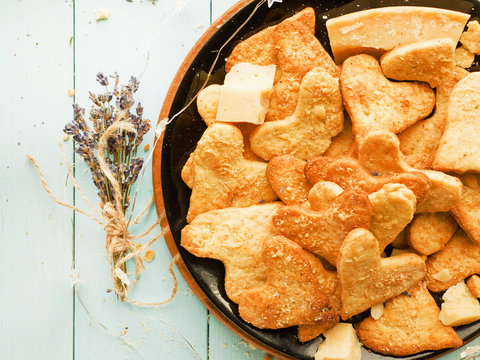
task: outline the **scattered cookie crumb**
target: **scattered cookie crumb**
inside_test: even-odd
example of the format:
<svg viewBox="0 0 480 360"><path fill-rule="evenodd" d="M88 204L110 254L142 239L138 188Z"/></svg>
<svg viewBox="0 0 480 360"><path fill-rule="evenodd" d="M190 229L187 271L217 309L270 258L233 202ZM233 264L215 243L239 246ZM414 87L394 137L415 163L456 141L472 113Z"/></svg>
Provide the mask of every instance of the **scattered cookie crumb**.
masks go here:
<svg viewBox="0 0 480 360"><path fill-rule="evenodd" d="M128 329L128 327L125 327L120 333L120 335L125 335L127 333Z"/></svg>
<svg viewBox="0 0 480 360"><path fill-rule="evenodd" d="M71 36L69 40L69 46L72 46L73 38L73 36Z"/></svg>
<svg viewBox="0 0 480 360"><path fill-rule="evenodd" d="M150 147L150 144L146 144L144 147L144 151L147 152L145 151L149 151Z"/></svg>
<svg viewBox="0 0 480 360"><path fill-rule="evenodd" d="M63 141L65 141L65 142L69 140L70 136L67 134L66 133L63 137Z"/></svg>
<svg viewBox="0 0 480 360"><path fill-rule="evenodd" d="M95 15L96 21L99 21L108 19L110 15L110 11L107 9L103 8L96 11Z"/></svg>
<svg viewBox="0 0 480 360"><path fill-rule="evenodd" d="M153 250L147 250L144 254L143 256L145 261L149 262L153 261L153 260L155 257L155 251Z"/></svg>
<svg viewBox="0 0 480 360"><path fill-rule="evenodd" d="M75 90L73 88L69 88L67 91L67 94L71 97L73 97L75 94Z"/></svg>

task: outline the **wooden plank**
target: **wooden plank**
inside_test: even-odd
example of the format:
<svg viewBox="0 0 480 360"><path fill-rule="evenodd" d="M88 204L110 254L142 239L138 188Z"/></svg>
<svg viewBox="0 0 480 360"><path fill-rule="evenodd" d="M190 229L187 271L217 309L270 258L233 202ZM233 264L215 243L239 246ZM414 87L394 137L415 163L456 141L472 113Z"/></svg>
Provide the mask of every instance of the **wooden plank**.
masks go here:
<svg viewBox="0 0 480 360"><path fill-rule="evenodd" d="M69 277L72 255L71 247L72 233L71 211L56 205L41 188L35 169L26 159L26 152L34 155L44 170L49 186L63 200L70 202L72 195L69 186L65 187L66 173L57 144L57 139L61 139L64 122L70 118L72 100L67 94L67 88L72 87L73 71L73 51L69 44L69 39L72 34L73 20L71 1L61 2L51 0L38 2L32 1L0 1L0 22L2 26L0 37L0 123L2 130L0 134L0 237L3 247L0 257L1 290L0 295L0 359L70 359L72 355L72 335L73 301Z"/></svg>
<svg viewBox="0 0 480 360"><path fill-rule="evenodd" d="M101 7L109 9L111 14L108 20L95 22L94 14L100 5L94 0L76 2L76 89L78 103L87 106L88 90L100 90L94 79L98 71L109 73L116 71L121 75L121 80L127 81L130 75L139 76L145 68L147 51L149 58L136 98L141 101L145 109L145 114L155 125L164 95L180 63L201 33L198 29L209 23L210 9L209 0L161 2L141 1L131 2L112 0L103 1ZM173 302L160 308L148 309L139 308L117 301L112 293L105 293L111 286L108 264L105 254L105 236L103 230L87 219L76 216L76 266L82 280L79 289L79 295L92 315L110 330L111 334L107 333L88 316L77 298L75 326L75 354L78 359L97 358L108 359L139 358L198 359L196 352L201 359L207 359L207 332L206 309L190 291L183 280L179 277L179 293ZM171 258L162 239L152 246L156 253L154 261L146 264L147 269L131 297L141 301L159 301L169 297L172 284L167 268ZM138 200L137 210L142 210L152 193L151 176L151 166L147 164L147 169ZM90 197L95 198L95 191L83 164L79 164L80 178ZM138 228L145 229L157 219L153 206ZM152 145L153 135L152 130L145 140ZM140 353L125 344L125 340L134 345ZM188 6L176 10L184 3Z"/></svg>
<svg viewBox="0 0 480 360"><path fill-rule="evenodd" d="M237 0L212 0L212 17L213 21L214 21L236 3L239 1Z"/></svg>

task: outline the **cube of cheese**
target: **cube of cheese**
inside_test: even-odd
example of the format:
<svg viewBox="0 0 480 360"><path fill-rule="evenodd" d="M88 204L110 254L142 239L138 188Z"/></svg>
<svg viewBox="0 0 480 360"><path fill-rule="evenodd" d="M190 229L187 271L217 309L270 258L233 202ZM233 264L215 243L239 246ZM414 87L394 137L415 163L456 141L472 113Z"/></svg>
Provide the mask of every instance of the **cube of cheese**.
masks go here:
<svg viewBox="0 0 480 360"><path fill-rule="evenodd" d="M237 63L226 76L224 84L221 89L216 119L217 122L245 122L257 124L261 124L264 122L272 91L276 65L261 66L247 63Z"/></svg>
<svg viewBox="0 0 480 360"><path fill-rule="evenodd" d="M445 326L458 326L471 323L480 319L480 305L478 301L470 292L464 281L463 281L449 288L445 293L442 298L444 302L441 307L439 318Z"/></svg>
<svg viewBox="0 0 480 360"><path fill-rule="evenodd" d="M326 339L319 347L315 355L315 360L361 360L361 346L355 331L352 325L347 323L340 323L323 333Z"/></svg>
<svg viewBox="0 0 480 360"><path fill-rule="evenodd" d="M470 15L459 12L435 8L407 6L398 6L372 9L348 14L328 20L326 25L333 54L336 62L340 65L347 58L356 54L365 53L377 57L399 45L438 38L450 38L457 43L468 20Z"/></svg>

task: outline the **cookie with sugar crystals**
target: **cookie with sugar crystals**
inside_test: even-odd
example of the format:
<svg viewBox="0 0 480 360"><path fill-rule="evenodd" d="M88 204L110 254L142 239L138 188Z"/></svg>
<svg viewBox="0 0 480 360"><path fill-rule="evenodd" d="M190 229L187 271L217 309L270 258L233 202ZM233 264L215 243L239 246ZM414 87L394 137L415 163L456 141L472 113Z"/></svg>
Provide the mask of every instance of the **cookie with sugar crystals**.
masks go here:
<svg viewBox="0 0 480 360"><path fill-rule="evenodd" d="M440 311L434 299L422 282L406 293L393 298L386 302L382 316L378 320L368 317L356 326L357 333L364 346L376 352L387 355L406 356L429 350L439 350L449 348L458 348L464 343L450 325L446 326L438 319Z"/></svg>
<svg viewBox="0 0 480 360"><path fill-rule="evenodd" d="M371 232L362 228L358 228L349 233L342 245L339 252L337 264L337 271L340 282L342 306L341 317L345 320L389 299L398 295L416 285L425 275L426 268L425 263L419 256L407 253L387 258L381 258L378 241Z"/></svg>
<svg viewBox="0 0 480 360"><path fill-rule="evenodd" d="M463 230L458 230L442 250L429 256L426 262L427 268L426 281L428 289L435 292L443 291L463 280L469 276L480 272L480 250L469 238Z"/></svg>
<svg viewBox="0 0 480 360"><path fill-rule="evenodd" d="M303 248L320 256L335 266L337 262L338 252L343 241L349 232L354 229L360 227L369 228L372 212L372 206L365 192L358 190L346 190L337 197L325 211L316 211L297 206L286 206L278 210L273 218L273 223L277 230L284 236L300 245Z"/></svg>
<svg viewBox="0 0 480 360"><path fill-rule="evenodd" d="M339 85L339 80L321 67L317 67L306 74L302 81L297 107L294 114L282 120L266 122L255 129L250 138L250 145L253 152L263 159L268 160L275 156L286 154L291 154L301 159L306 160L314 156L323 154L330 146L331 138L338 134L343 128L343 105Z"/></svg>
<svg viewBox="0 0 480 360"><path fill-rule="evenodd" d="M458 227L457 223L453 217L447 212L439 212L435 213L423 213L416 215L409 228L408 241L411 247L420 253L426 255L430 255L442 249L448 242L456 231Z"/></svg>
<svg viewBox="0 0 480 360"><path fill-rule="evenodd" d="M266 284L246 290L238 309L241 318L260 329L277 329L302 324L310 325L322 323L333 324L338 322L338 315L330 303L327 296L321 290L317 279L312 271L310 263L303 249L293 242L283 237L278 236L266 240L262 247L262 256L266 273Z"/></svg>
<svg viewBox="0 0 480 360"><path fill-rule="evenodd" d="M199 141L195 150L191 157L191 171L189 175L189 182L192 186L192 193L190 199L190 205L187 216L187 221L191 222L197 215L211 210L232 207L245 207L259 203L276 201L277 197L269 183L266 174L267 163L256 161L246 160L243 153L244 147L242 133L238 128L232 125L217 123L207 128Z"/></svg>
<svg viewBox="0 0 480 360"><path fill-rule="evenodd" d="M394 183L403 184L415 194L419 203L428 193L430 186L430 182L427 176L418 171L405 172L388 176L378 176L378 173L368 171L360 165L358 160L348 157L329 158L324 156L320 156L308 160L305 169L305 174L310 183L315 184L321 181L325 181L334 182L344 189L359 189L368 193L372 193L380 190L385 184Z"/></svg>
<svg viewBox="0 0 480 360"><path fill-rule="evenodd" d="M374 171L381 175L391 175L416 170L406 163L404 155L400 152L400 143L398 137L390 131L379 130L372 132L365 136L358 149L359 162L370 171ZM451 210L460 199L462 190L462 183L458 178L451 176L439 171L427 170L417 170L427 176L430 181L430 189L422 202L417 205L416 213L427 212L442 212Z"/></svg>
<svg viewBox="0 0 480 360"><path fill-rule="evenodd" d="M357 143L361 142L365 135L374 130L386 130L398 133L430 114L435 106L435 93L426 83L414 82L392 82L385 77L377 60L369 55L357 55L349 58L343 63L341 77L341 89L345 106L351 118L354 132Z"/></svg>
<svg viewBox="0 0 480 360"><path fill-rule="evenodd" d="M196 256L216 259L222 261L225 266L225 290L229 298L236 303L240 302L245 291L253 287L262 285L266 282L265 269L261 256L262 245L267 240L279 234L272 223L272 218L277 209L284 205L279 202L269 204L257 205L244 208L230 208L210 211L199 215L181 231L181 246Z"/></svg>
<svg viewBox="0 0 480 360"><path fill-rule="evenodd" d="M436 89L436 103L434 113L432 116L424 120L419 121L406 129L398 135L400 142L400 148L405 157L405 161L411 166L418 169L431 169L434 156L445 128L447 117L448 102L452 91L456 84L469 73L458 66L453 73L453 75L441 83Z"/></svg>
<svg viewBox="0 0 480 360"><path fill-rule="evenodd" d="M386 77L391 79L403 81L408 80L426 82L433 88L443 83L453 72L455 68L454 54L456 43L450 38L438 38L411 43L398 46L383 55L380 62L382 70Z"/></svg>
<svg viewBox="0 0 480 360"><path fill-rule="evenodd" d="M270 160L267 167L267 177L274 191L283 202L288 205L302 205L307 201L310 188L311 187L304 175L304 168L306 162L289 154L275 157Z"/></svg>

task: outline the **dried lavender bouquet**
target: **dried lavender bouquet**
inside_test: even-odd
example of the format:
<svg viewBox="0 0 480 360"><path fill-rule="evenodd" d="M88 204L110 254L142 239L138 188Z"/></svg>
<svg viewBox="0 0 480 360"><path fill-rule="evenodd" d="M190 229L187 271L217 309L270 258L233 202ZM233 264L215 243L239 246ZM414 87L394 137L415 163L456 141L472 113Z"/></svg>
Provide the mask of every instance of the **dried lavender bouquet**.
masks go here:
<svg viewBox="0 0 480 360"><path fill-rule="evenodd" d="M130 283L126 274L126 261L133 256L136 264L136 280L139 273L144 270L143 262L135 245L132 241L134 237L128 232L129 222L126 217L130 204L132 188L143 166L144 160L137 156L138 148L142 141L144 136L151 128L150 121L143 118L143 108L139 102L132 113L135 102L132 95L138 90L139 83L133 76L126 85L120 85L118 73L110 77L114 80L113 90L109 90L109 78L99 72L96 79L106 90L100 94L89 93L89 97L93 104L89 113L90 127L85 120L85 110L77 104L73 104L74 116L73 121L65 126L64 132L72 136L75 141L75 152L83 158L91 171L93 182L97 189L100 200L101 213L107 235L107 253L109 257L114 288L117 295L123 300L127 294Z"/></svg>

